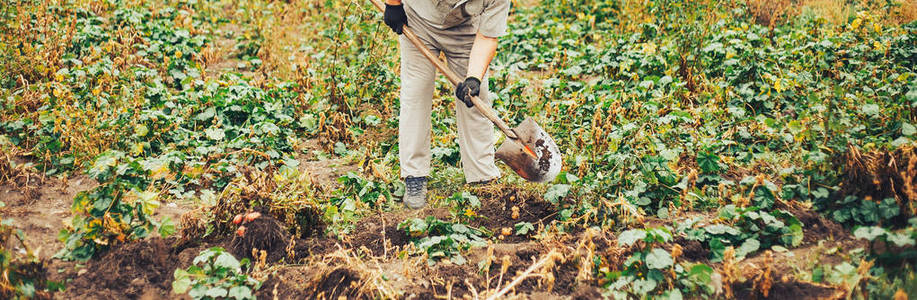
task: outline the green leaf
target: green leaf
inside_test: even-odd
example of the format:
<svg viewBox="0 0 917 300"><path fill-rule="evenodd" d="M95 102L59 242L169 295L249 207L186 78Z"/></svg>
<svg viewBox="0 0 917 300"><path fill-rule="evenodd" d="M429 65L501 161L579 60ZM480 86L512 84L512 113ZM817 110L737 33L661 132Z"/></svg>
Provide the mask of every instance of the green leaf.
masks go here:
<svg viewBox="0 0 917 300"><path fill-rule="evenodd" d="M917 134L917 128L913 125L906 122L903 122L901 127L902 131L902 134L906 136L913 136L916 132Z"/></svg>
<svg viewBox="0 0 917 300"><path fill-rule="evenodd" d="M697 154L697 162L701 169L704 173L713 174L717 173L721 169L719 165L720 158L712 152L706 151L702 151Z"/></svg>
<svg viewBox="0 0 917 300"><path fill-rule="evenodd" d="M450 261L457 265L464 265L467 261L462 255L458 254L456 254L456 255L450 258Z"/></svg>
<svg viewBox="0 0 917 300"><path fill-rule="evenodd" d="M219 247L214 247L201 251L201 252L197 257L196 256L192 262L193 265L198 265L201 263L208 261L214 256L225 251L223 248Z"/></svg>
<svg viewBox="0 0 917 300"><path fill-rule="evenodd" d="M693 280L701 285L707 285L710 283L713 272L713 268L707 265L702 263L697 263L699 264L692 265L688 273Z"/></svg>
<svg viewBox="0 0 917 300"><path fill-rule="evenodd" d="M204 131L206 135L209 139L218 141L223 140L225 136L225 132L221 129L217 128L209 128Z"/></svg>
<svg viewBox="0 0 917 300"><path fill-rule="evenodd" d="M641 229L631 229L621 233L618 237L618 244L623 246L624 245L630 246L636 242L636 241L644 239L646 236L646 232Z"/></svg>
<svg viewBox="0 0 917 300"><path fill-rule="evenodd" d="M349 151L347 150L346 146L347 145L340 141L335 143L333 149L334 153L340 156L345 156L347 155Z"/></svg>
<svg viewBox="0 0 917 300"><path fill-rule="evenodd" d="M906 234L898 233L890 233L886 235L886 239L890 242L894 243L897 247L914 246L916 241L910 236Z"/></svg>
<svg viewBox="0 0 917 300"><path fill-rule="evenodd" d="M143 124L139 124L134 127L134 131L138 138L139 137L145 137L149 132L149 130L147 126Z"/></svg>
<svg viewBox="0 0 917 300"><path fill-rule="evenodd" d="M206 291L204 295L205 296L215 298L226 297L228 293L228 292L225 288L219 287L212 287Z"/></svg>
<svg viewBox="0 0 917 300"><path fill-rule="evenodd" d="M194 287L188 292L188 295L193 299L204 299L206 296L206 292L208 291L207 286L203 285L199 285Z"/></svg>
<svg viewBox="0 0 917 300"><path fill-rule="evenodd" d="M558 204L560 200L567 196L572 185L564 184L557 184L550 187L546 192L544 196L546 200L554 204Z"/></svg>
<svg viewBox="0 0 917 300"><path fill-rule="evenodd" d="M200 121L205 121L210 119L214 117L216 112L215 108L213 107L208 107L205 111L201 113L196 116L196 119Z"/></svg>
<svg viewBox="0 0 917 300"><path fill-rule="evenodd" d="M818 189L811 191L812 196L813 196L817 199L823 199L827 198L830 194L828 190L823 187L819 187Z"/></svg>
<svg viewBox="0 0 917 300"><path fill-rule="evenodd" d="M534 228L535 229L533 224L529 222L520 222L514 225L516 231L516 235L525 235L529 233L527 232L534 231Z"/></svg>
<svg viewBox="0 0 917 300"><path fill-rule="evenodd" d="M481 205L481 203L478 197L474 195L469 192L466 191L462 193L462 197L468 204L469 205L474 208L482 206Z"/></svg>
<svg viewBox="0 0 917 300"><path fill-rule="evenodd" d="M741 232L731 226L720 224L712 224L704 227L705 231L711 234L719 235L722 234L739 235Z"/></svg>
<svg viewBox="0 0 917 300"><path fill-rule="evenodd" d="M111 198L107 196L106 196L95 200L93 208L97 211L103 211L107 210L109 206L113 203L114 199Z"/></svg>
<svg viewBox="0 0 917 300"><path fill-rule="evenodd" d="M233 286L228 293L228 297L240 300L247 299L255 299L250 288L246 286Z"/></svg>
<svg viewBox="0 0 917 300"><path fill-rule="evenodd" d="M451 225L453 232L457 233L464 234L469 232L469 230L465 225L457 223Z"/></svg>
<svg viewBox="0 0 917 300"><path fill-rule="evenodd" d="M678 300L682 300L683 296L680 290L678 289L675 289L667 291L661 295L658 299Z"/></svg>
<svg viewBox="0 0 917 300"><path fill-rule="evenodd" d="M172 289L175 294L182 294L187 293L191 286L191 280L187 271L180 269L176 269L173 274L173 276L175 279L172 283Z"/></svg>
<svg viewBox="0 0 917 300"><path fill-rule="evenodd" d="M653 248L651 252L647 254L646 259L646 267L653 269L663 269L668 268L672 266L674 262L669 252L659 248Z"/></svg>
<svg viewBox="0 0 917 300"><path fill-rule="evenodd" d="M214 266L219 267L225 268L234 271L239 271L241 268L241 264L237 259L227 252L223 252L218 255L214 261Z"/></svg>
<svg viewBox="0 0 917 300"><path fill-rule="evenodd" d="M757 239L751 238L744 241L741 246L736 249L736 257L743 258L752 253L756 251L760 248L760 243Z"/></svg>
<svg viewBox="0 0 917 300"><path fill-rule="evenodd" d="M881 218L887 220L898 216L900 212L900 208L894 198L885 198L878 206L878 212Z"/></svg>
<svg viewBox="0 0 917 300"><path fill-rule="evenodd" d="M161 237L165 238L174 234L176 230L174 222L172 221L170 217L166 216L161 219L161 223L159 228L158 231Z"/></svg>
<svg viewBox="0 0 917 300"><path fill-rule="evenodd" d="M787 128L791 133L796 134L802 132L805 128L799 120L792 120L787 124Z"/></svg>
<svg viewBox="0 0 917 300"><path fill-rule="evenodd" d="M804 232L800 224L794 224L784 228L786 228L786 232L781 238L784 244L794 247L799 246L802 242L804 238Z"/></svg>
<svg viewBox="0 0 917 300"><path fill-rule="evenodd" d="M656 280L650 279L638 279L633 282L633 288L635 293L640 294L648 294L654 290L658 284Z"/></svg>
<svg viewBox="0 0 917 300"><path fill-rule="evenodd" d="M415 236L425 233L428 229L428 225L425 220L418 218L412 218L405 221L398 225L400 229L405 230L408 235Z"/></svg>
<svg viewBox="0 0 917 300"><path fill-rule="evenodd" d="M16 287L22 294L26 299L34 297L36 292L35 288L33 284L28 282L25 282Z"/></svg>
<svg viewBox="0 0 917 300"><path fill-rule="evenodd" d="M857 228L854 232L854 237L861 239L865 239L871 241L875 240L876 237L886 234L888 232L883 228L875 226L869 226L867 227L863 227Z"/></svg>
<svg viewBox="0 0 917 300"><path fill-rule="evenodd" d="M861 112L866 115L871 117L875 117L879 115L880 113L880 107L876 104L864 104L861 108Z"/></svg>
<svg viewBox="0 0 917 300"><path fill-rule="evenodd" d="M732 204L730 204L720 208L718 213L719 217L725 220L733 220L738 214L736 210L736 206Z"/></svg>

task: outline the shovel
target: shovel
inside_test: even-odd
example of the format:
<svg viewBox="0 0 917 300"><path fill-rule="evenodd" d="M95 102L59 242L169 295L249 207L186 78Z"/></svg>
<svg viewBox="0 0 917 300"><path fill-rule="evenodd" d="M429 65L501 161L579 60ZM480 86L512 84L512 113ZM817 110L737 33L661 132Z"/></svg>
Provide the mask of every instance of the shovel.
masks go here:
<svg viewBox="0 0 917 300"><path fill-rule="evenodd" d="M501 130L506 137L506 141L496 150L496 157L504 162L521 177L527 180L535 182L545 182L552 181L560 172L562 165L560 151L553 139L533 120L529 116L515 128L509 128L505 122L497 116L490 106L485 104L479 97L472 96L471 101L478 110ZM427 49L413 31L406 24L403 28L403 33L412 43L418 49L435 65L438 70L444 74L453 85L458 85L463 79L446 67L445 63ZM370 0L380 11L384 11L384 4L379 0Z"/></svg>

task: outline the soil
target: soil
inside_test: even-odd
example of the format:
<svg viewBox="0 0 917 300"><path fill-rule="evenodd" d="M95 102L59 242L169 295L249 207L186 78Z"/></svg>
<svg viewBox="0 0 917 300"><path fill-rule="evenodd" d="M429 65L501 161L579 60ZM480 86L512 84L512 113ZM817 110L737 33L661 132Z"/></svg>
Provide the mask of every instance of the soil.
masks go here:
<svg viewBox="0 0 917 300"><path fill-rule="evenodd" d="M682 248L682 258L689 261L698 262L702 262L707 261L710 254L708 250L706 250L701 242L694 240L688 240L683 237L679 236L674 239L674 243L680 245Z"/></svg>
<svg viewBox="0 0 917 300"><path fill-rule="evenodd" d="M835 240L846 238L850 236L849 232L839 224L822 217L809 208L804 207L798 202L786 204L786 209L802 222L804 232L803 245L810 245L826 239Z"/></svg>
<svg viewBox="0 0 917 300"><path fill-rule="evenodd" d="M176 298L177 295L171 295L171 285L174 269L189 265L203 247L186 249L177 253L170 245L174 243L174 239L151 238L121 245L107 252L97 259L90 260L85 268L75 272L72 281L68 282L66 291L54 296L64 299L165 299Z"/></svg>
<svg viewBox="0 0 917 300"><path fill-rule="evenodd" d="M338 299L343 296L350 298L356 297L358 293L356 286L360 280L360 276L355 272L345 268L337 268L327 275L325 275L317 286L317 289L313 291L313 295L318 298L333 299Z"/></svg>
<svg viewBox="0 0 917 300"><path fill-rule="evenodd" d="M3 219L13 219L18 229L22 230L28 238L25 245L40 258L48 259L63 247L62 243L57 240L58 234L63 225L63 221L70 216L70 208L77 193L94 188L98 184L85 176L77 176L69 179L48 178L35 188L37 197L30 198L17 186L4 185L0 187L0 200L7 205L0 210Z"/></svg>
<svg viewBox="0 0 917 300"><path fill-rule="evenodd" d="M389 254L393 254L411 242L405 232L397 228L398 224L407 219L412 218L421 218L431 215L442 219L448 216L448 212L444 209L436 209L428 207L421 210L402 210L372 215L363 217L354 227L351 234L344 235L342 238L345 244L354 249L364 251L373 256L380 256L385 257Z"/></svg>
<svg viewBox="0 0 917 300"><path fill-rule="evenodd" d="M477 195L482 204L478 211L479 217L469 222L471 226L476 227L484 226L499 235L503 228L509 228L513 234L499 238L504 242L520 242L529 240L539 227L547 225L553 218L557 211L554 205L546 201L539 195L534 195L511 185L491 185L472 189L472 193ZM536 230L531 230L529 234L523 235L516 235L515 223L527 222L532 224ZM518 216L514 216L514 206L518 211Z"/></svg>
<svg viewBox="0 0 917 300"><path fill-rule="evenodd" d="M299 162L299 171L309 175L313 182L325 190L332 190L339 185L336 179L350 172L359 172L359 165L349 164L344 159L338 158L333 158L319 159L310 151L323 149L320 143L317 139L311 139L304 142L303 147L306 153L296 157Z"/></svg>
<svg viewBox="0 0 917 300"><path fill-rule="evenodd" d="M336 268L326 272L320 272L313 268L300 266L280 269L265 281L256 296L261 299L341 299L340 297L347 299L368 298L360 292L361 277L358 272L344 267Z"/></svg>
<svg viewBox="0 0 917 300"><path fill-rule="evenodd" d="M270 216L264 215L249 222L243 222L230 243L229 249L231 253L237 257L246 257L254 260L253 251L265 251L268 262L276 262L287 256L287 249L291 240L289 234L286 230L284 225Z"/></svg>
<svg viewBox="0 0 917 300"><path fill-rule="evenodd" d="M844 293L835 288L818 284L798 281L783 281L777 280L772 286L766 297L761 292L754 289L751 281L747 281L743 283L733 286L735 299L843 299Z"/></svg>

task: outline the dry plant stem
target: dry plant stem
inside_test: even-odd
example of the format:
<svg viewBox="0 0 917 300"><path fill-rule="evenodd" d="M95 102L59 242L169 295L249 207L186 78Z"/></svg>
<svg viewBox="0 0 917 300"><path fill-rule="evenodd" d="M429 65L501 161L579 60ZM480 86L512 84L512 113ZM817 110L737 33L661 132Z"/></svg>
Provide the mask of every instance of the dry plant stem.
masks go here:
<svg viewBox="0 0 917 300"><path fill-rule="evenodd" d="M555 254L556 250L552 250L541 259L537 262L528 268L521 274L518 276L509 284L495 294L487 298L487 300L494 300L499 298L508 292L513 288L520 283L525 279L530 276L532 272L533 272L550 260L552 260Z"/></svg>
<svg viewBox="0 0 917 300"><path fill-rule="evenodd" d="M464 283L469 287L471 294L472 292L473 298L475 300L479 299L479 295L473 284L472 285L467 277L464 281Z"/></svg>

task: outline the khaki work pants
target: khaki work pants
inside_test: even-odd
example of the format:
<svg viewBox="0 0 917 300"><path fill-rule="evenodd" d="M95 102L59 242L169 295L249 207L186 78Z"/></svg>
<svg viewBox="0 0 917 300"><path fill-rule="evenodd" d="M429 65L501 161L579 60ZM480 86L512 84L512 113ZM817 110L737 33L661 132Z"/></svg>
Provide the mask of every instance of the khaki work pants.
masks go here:
<svg viewBox="0 0 917 300"><path fill-rule="evenodd" d="M435 67L405 36L400 35L401 66L401 79L399 129L399 152L401 172L402 177L418 177L429 176L431 171L432 101L436 71ZM455 109L461 162L466 182L477 182L499 178L500 172L495 163L495 140L493 124L474 107L469 108L461 101L455 100ZM452 71L464 78L467 71L469 56L476 32L471 24L461 25L445 30L437 29L429 25L407 6L406 9L409 26L433 53L443 52ZM488 105L492 104L488 91L486 78L482 80L480 98ZM447 97L454 97L451 92Z"/></svg>

